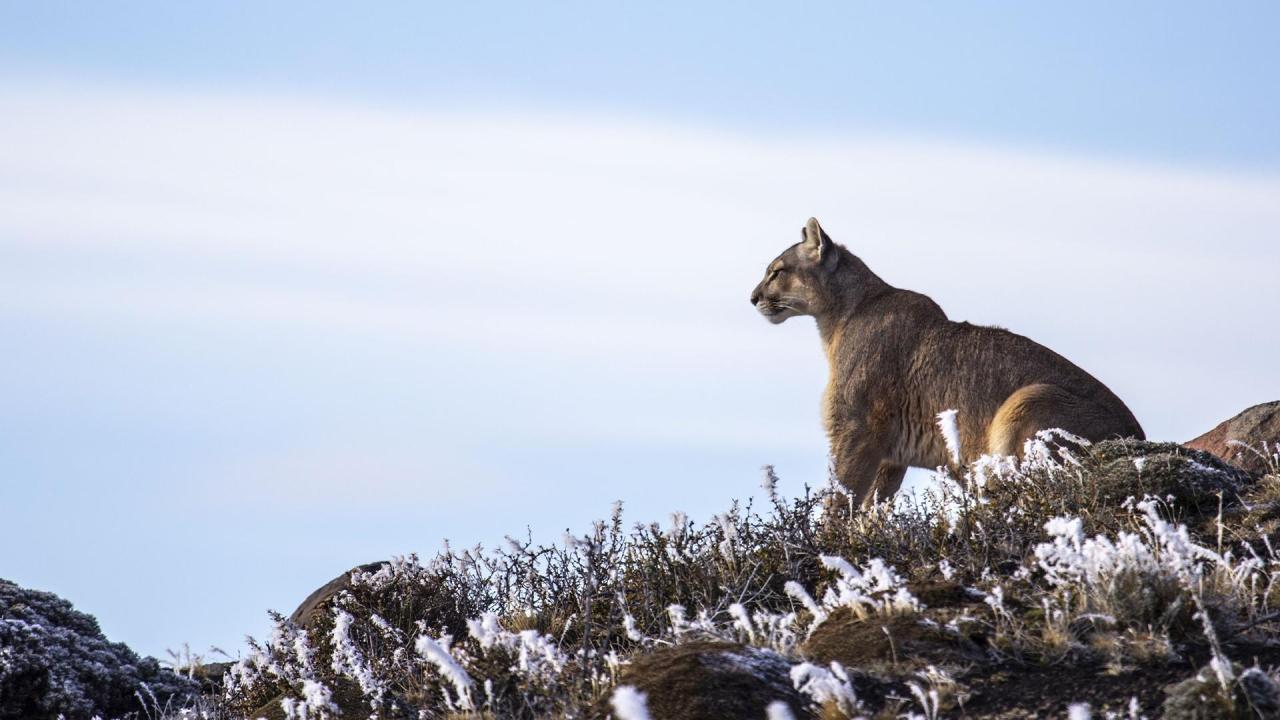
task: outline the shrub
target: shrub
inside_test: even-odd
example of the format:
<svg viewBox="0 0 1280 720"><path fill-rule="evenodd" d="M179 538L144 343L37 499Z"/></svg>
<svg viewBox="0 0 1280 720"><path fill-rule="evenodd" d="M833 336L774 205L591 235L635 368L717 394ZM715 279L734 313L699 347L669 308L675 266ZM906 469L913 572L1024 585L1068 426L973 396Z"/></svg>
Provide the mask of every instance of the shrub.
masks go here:
<svg viewBox="0 0 1280 720"><path fill-rule="evenodd" d="M117 717L141 712L144 708L181 707L195 700L199 684L160 667L155 658L141 658L124 644L108 642L93 617L75 610L69 602L51 593L24 589L11 582L0 579L0 718L18 720L64 717L68 720L87 720L93 716Z"/></svg>
<svg viewBox="0 0 1280 720"><path fill-rule="evenodd" d="M601 717L618 701L629 711L645 706L657 720L681 704L680 679L656 671L666 659L716 675L716 687L739 688L747 677L770 692L751 696L752 712L782 699L769 713L831 718L921 711L932 718L968 702L996 703L1000 693L972 694L966 686L1030 665L1055 663L1081 667L1160 665L1207 653L1225 663L1218 635L1247 643L1278 619L1271 593L1280 565L1267 539L1240 523L1249 480L1206 458L1157 443L1089 443L1050 431L1028 442L1021 458L984 457L925 495L861 511L834 486L783 499L771 469L765 471L763 509L747 500L700 524L676 512L668 524L623 525L621 506L587 532L550 545L510 539L500 548L447 549L424 563L413 555L351 576L348 586L321 605L306 628L277 616L274 637L257 643L229 676L225 694L238 713L280 712L299 718L356 717ZM1159 701L1156 687L1138 689L1146 708Z"/></svg>

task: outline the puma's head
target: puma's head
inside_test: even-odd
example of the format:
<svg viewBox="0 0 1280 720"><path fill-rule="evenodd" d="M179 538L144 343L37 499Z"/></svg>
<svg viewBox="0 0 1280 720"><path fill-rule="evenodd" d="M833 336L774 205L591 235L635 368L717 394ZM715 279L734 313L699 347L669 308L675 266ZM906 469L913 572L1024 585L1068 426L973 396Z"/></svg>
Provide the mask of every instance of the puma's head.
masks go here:
<svg viewBox="0 0 1280 720"><path fill-rule="evenodd" d="M810 218L802 231L802 241L790 247L768 265L764 278L751 293L751 302L762 315L776 325L795 315L819 315L832 306L840 284L834 279L841 262L841 256L848 253L835 244L821 227L816 219Z"/></svg>

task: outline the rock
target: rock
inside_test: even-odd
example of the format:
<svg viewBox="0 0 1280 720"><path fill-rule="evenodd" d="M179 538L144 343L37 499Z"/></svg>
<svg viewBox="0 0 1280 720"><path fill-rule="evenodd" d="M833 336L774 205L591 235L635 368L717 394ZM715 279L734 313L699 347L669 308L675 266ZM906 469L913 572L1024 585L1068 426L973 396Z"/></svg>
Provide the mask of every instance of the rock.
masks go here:
<svg viewBox="0 0 1280 720"><path fill-rule="evenodd" d="M375 572L382 568L388 562L380 561L359 565L341 574L323 585L308 595L290 616L290 620L297 625L309 629L313 627L320 615L328 606L328 602L337 594L350 586L351 576L354 572Z"/></svg>
<svg viewBox="0 0 1280 720"><path fill-rule="evenodd" d="M319 627L328 617L332 601L339 593L350 588L352 575L357 572L370 573L376 572L388 564L386 560L359 565L347 570L315 590L304 599L289 617L290 622L309 631L323 632L324 628ZM263 718L267 720L284 720L285 716L280 703L288 694L279 694L260 706L249 715L254 718ZM357 698L346 710L363 709L363 703Z"/></svg>
<svg viewBox="0 0 1280 720"><path fill-rule="evenodd" d="M154 658L141 658L124 644L108 642L94 617L75 610L69 602L51 593L25 589L0 578L0 720L25 720L63 716L68 720L84 720L96 716L112 718L146 711L157 712L156 708L144 707L134 694L143 691L144 682L158 704L179 708L195 700L200 684L162 668Z"/></svg>
<svg viewBox="0 0 1280 720"><path fill-rule="evenodd" d="M199 683L203 694L220 694L224 686L224 680L227 674L235 664L234 662L214 662L197 665L191 671L191 678Z"/></svg>
<svg viewBox="0 0 1280 720"><path fill-rule="evenodd" d="M1162 708L1162 716L1168 720L1233 720L1237 718L1280 718L1280 686L1274 677L1257 667L1241 670L1237 664L1233 669L1236 680L1229 691L1223 691L1212 668L1206 667L1190 678L1164 688L1167 697Z"/></svg>
<svg viewBox="0 0 1280 720"><path fill-rule="evenodd" d="M1238 684L1239 692L1249 707L1261 717L1280 717L1280 685L1273 676L1257 667L1246 669L1239 677Z"/></svg>
<svg viewBox="0 0 1280 720"><path fill-rule="evenodd" d="M1261 476L1271 470L1267 458L1262 455L1264 442L1270 447L1273 455L1280 441L1280 400L1253 406L1225 421L1197 438L1184 443L1185 447L1207 452L1244 470L1254 476ZM1248 447L1236 446L1233 442L1245 443Z"/></svg>
<svg viewBox="0 0 1280 720"><path fill-rule="evenodd" d="M1216 506L1220 492L1229 498L1251 482L1248 474L1207 452L1172 443L1162 443L1133 440L1113 440L1095 444L1088 448L1084 460L1085 469L1093 480L1098 499L1106 504L1118 504L1130 496L1141 499L1145 494L1171 500L1185 509L1192 510L1205 506Z"/></svg>
<svg viewBox="0 0 1280 720"><path fill-rule="evenodd" d="M976 644L966 638L950 635L937 623L925 623L921 617L909 615L860 619L848 608L838 608L822 623L815 628L803 647L803 654L813 662L823 666L835 661L848 668L892 668L903 673L920 670L929 665L958 667L979 664L986 660L985 654Z"/></svg>
<svg viewBox="0 0 1280 720"><path fill-rule="evenodd" d="M622 674L620 684L633 686L646 695L649 713L653 720L722 720L726 718L765 718L768 705L776 700L786 703L797 720L811 718L804 699L793 686L790 676L791 664L779 654L762 648L727 642L698 641L661 649L634 657Z"/></svg>

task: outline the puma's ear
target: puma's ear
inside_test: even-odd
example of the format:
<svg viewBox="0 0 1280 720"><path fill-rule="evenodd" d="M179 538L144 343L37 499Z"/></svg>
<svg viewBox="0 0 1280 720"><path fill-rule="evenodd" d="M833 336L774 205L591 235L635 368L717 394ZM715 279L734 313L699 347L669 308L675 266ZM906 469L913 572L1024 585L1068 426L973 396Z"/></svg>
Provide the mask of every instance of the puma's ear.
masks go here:
<svg viewBox="0 0 1280 720"><path fill-rule="evenodd" d="M813 262L818 263L829 269L833 264L836 254L833 242L820 225L816 218L810 218L802 231L803 242L802 247L806 254Z"/></svg>

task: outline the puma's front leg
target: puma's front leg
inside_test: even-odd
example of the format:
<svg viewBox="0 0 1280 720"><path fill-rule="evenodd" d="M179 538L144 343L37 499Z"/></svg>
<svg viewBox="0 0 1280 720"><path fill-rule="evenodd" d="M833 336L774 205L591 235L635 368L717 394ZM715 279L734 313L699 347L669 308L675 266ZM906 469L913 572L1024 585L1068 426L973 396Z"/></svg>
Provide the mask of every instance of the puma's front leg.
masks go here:
<svg viewBox="0 0 1280 720"><path fill-rule="evenodd" d="M873 497L881 501L889 501L895 496L902 484L907 470L906 466L886 460L880 463L871 495L864 500L864 507L871 502Z"/></svg>
<svg viewBox="0 0 1280 720"><path fill-rule="evenodd" d="M901 474L889 468L885 473L880 469L887 454L887 444L882 438L862 427L845 427L831 433L831 452L836 479L846 488L855 503L865 506L870 503L876 490L893 492L901 482Z"/></svg>

